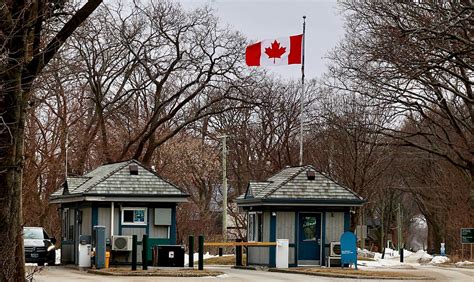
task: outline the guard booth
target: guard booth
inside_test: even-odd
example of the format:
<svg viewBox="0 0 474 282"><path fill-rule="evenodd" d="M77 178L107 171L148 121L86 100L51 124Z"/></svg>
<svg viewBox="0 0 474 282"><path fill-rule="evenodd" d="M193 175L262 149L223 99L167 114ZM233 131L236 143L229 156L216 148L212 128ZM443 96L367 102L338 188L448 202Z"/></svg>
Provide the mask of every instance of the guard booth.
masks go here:
<svg viewBox="0 0 474 282"><path fill-rule="evenodd" d="M110 262L114 265L124 265L131 264L131 256L132 236L136 235L141 240L146 233L149 237L149 246L160 245L171 245L176 244L177 229L176 224L176 208L179 203L186 202L188 195L178 187L161 177L154 171L149 169L135 159L123 162L111 163L100 166L82 176L68 177L58 190L52 194L49 200L50 204L58 204L61 215L61 264L79 264L79 248L81 235L95 236L94 226L103 226L104 240L104 247L111 252ZM141 254L143 243L139 241L137 251ZM150 250L147 258L148 262L152 259ZM137 261L141 263L141 255Z"/></svg>
<svg viewBox="0 0 474 282"><path fill-rule="evenodd" d="M288 261L290 266L315 265L326 265L330 250L331 243L339 242L340 237L345 231L349 231L350 223L350 208L364 205L365 200L350 189L339 184L314 168L313 166L286 167L265 181L259 182L249 182L246 193L237 198L237 205L247 213L247 241L252 242L275 242L279 239L289 239ZM264 265L272 267L276 267L275 252L275 247L263 248L253 247L248 249L247 258L247 265Z"/></svg>

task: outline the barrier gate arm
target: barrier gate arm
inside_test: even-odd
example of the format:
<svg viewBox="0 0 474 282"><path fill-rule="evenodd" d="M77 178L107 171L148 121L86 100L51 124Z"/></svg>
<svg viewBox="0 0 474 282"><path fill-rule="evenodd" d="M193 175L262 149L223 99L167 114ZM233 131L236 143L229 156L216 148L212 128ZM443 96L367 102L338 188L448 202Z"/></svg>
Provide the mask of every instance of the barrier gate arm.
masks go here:
<svg viewBox="0 0 474 282"><path fill-rule="evenodd" d="M277 246L277 242L207 242L209 243L204 243L204 246L207 247L223 247L242 246L249 247L256 246L254 247L269 246Z"/></svg>

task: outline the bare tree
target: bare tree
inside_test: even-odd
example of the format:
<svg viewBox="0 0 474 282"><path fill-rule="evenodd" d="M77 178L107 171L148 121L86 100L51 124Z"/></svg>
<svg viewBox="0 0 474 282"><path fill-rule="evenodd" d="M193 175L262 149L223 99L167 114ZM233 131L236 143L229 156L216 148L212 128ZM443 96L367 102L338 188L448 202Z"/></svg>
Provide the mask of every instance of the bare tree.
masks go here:
<svg viewBox="0 0 474 282"><path fill-rule="evenodd" d="M246 99L241 90L246 84L253 83L248 73L243 71L243 52L241 47L245 45L245 39L237 33L221 27L209 8L202 8L187 12L174 2L158 1L145 6L137 4L131 13L125 17L121 17L117 25L120 29L122 42L139 63L134 79L146 87L135 90L134 100L129 105L132 111L140 114L135 118L140 121L131 131L123 132L129 136L123 139L121 158L130 155L137 159L141 159L145 164L151 164L155 150L161 145L184 128L202 118L228 110L232 107L245 107ZM240 103L227 103L231 100L243 102Z"/></svg>
<svg viewBox="0 0 474 282"><path fill-rule="evenodd" d="M0 259L0 281L20 281L25 280L22 232L22 212L21 197L22 178L24 163L24 138L25 116L33 82L67 39L74 31L100 4L102 0L90 0L86 2L76 11L72 9L65 9L65 1L16 1L0 0L0 61L0 205L0 237L9 244L2 244ZM57 26L61 18L65 20L63 26ZM60 16L60 11L65 11L67 16Z"/></svg>
<svg viewBox="0 0 474 282"><path fill-rule="evenodd" d="M474 3L469 1L439 3L417 2L401 2L387 3L368 1L356 2L346 1L341 4L346 14L346 37L330 56L334 64L331 70L337 79L336 87L360 93L372 99L374 106L382 106L392 114L392 123L381 126L379 130L393 139L395 144L403 146L411 146L438 155L464 171L471 184L471 203L474 207L474 128L473 59L474 45L472 41L472 34ZM406 121L414 125L409 128L401 126Z"/></svg>
<svg viewBox="0 0 474 282"><path fill-rule="evenodd" d="M383 107L373 107L366 97L359 94L320 85L317 96L313 104L311 114L311 129L308 134L310 142L307 146L312 149L307 152L307 157L317 168L342 184L348 187L365 198L368 202L365 206L357 211L356 215L351 217L351 228L355 229L356 224L362 219L360 214L380 217L380 213L376 212L379 208L377 200L380 199L379 194L384 195L387 191L379 187L386 177L386 172L395 157L393 149L386 145L380 145L387 142L388 138L376 129L388 123L390 117ZM332 78L325 77L326 81ZM388 188L386 182L384 187Z"/></svg>

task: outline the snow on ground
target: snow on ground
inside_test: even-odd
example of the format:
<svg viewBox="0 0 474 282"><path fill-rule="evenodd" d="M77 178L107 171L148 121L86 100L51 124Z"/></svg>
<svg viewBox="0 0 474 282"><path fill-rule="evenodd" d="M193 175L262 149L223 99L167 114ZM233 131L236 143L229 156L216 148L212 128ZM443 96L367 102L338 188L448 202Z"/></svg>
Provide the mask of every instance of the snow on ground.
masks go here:
<svg viewBox="0 0 474 282"><path fill-rule="evenodd" d="M474 266L474 262L468 261L461 261L463 262L458 262L454 264L458 267L469 266L469 267Z"/></svg>
<svg viewBox="0 0 474 282"><path fill-rule="evenodd" d="M444 256L437 256L433 257L433 258L430 263L433 264L440 264L445 263L450 261L450 259L448 257Z"/></svg>
<svg viewBox="0 0 474 282"><path fill-rule="evenodd" d="M434 257L422 250L415 252L404 250L404 263L400 263L400 256L398 251L386 247L384 259L382 259L382 253L372 252L365 250L358 249L358 255L364 257L373 258L373 261L358 260L358 265L363 267L374 268L379 268L388 267L393 268L406 267L410 267L410 265L418 265L421 263L433 263L431 264L443 263L450 260L446 257Z"/></svg>

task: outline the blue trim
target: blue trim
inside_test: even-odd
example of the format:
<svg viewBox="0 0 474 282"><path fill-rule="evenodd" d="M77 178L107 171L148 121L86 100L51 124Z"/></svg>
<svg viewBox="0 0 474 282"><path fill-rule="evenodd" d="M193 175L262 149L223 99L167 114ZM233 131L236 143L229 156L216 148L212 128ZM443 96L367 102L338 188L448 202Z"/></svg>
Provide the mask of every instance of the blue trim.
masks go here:
<svg viewBox="0 0 474 282"><path fill-rule="evenodd" d="M150 210L152 209L151 207L147 207L147 219L146 230L146 234L148 235L150 234L149 230L150 224Z"/></svg>
<svg viewBox="0 0 474 282"><path fill-rule="evenodd" d="M350 199L304 199L282 198L275 199L261 198L248 198L246 199L240 199L236 201L239 206L244 206L248 207L253 206L259 206L263 203L267 203L280 204L282 205L287 204L302 204L300 205L309 204L316 204L321 205L318 207L326 208L330 205L339 205L344 206L342 205L353 206L361 206L367 202L366 200L356 199L358 198Z"/></svg>
<svg viewBox="0 0 474 282"><path fill-rule="evenodd" d="M122 232L122 210L120 206L119 207L119 217L118 215L119 222L118 220L119 226L118 231L119 235L123 235Z"/></svg>
<svg viewBox="0 0 474 282"><path fill-rule="evenodd" d="M272 215L272 211L270 211L270 242L276 242L276 216L274 216ZM276 251L275 246L271 246L269 252L269 266L271 267L275 267L276 265Z"/></svg>
<svg viewBox="0 0 474 282"><path fill-rule="evenodd" d="M91 231L92 231L94 226L97 225L98 225L98 207L96 205L92 204L92 222Z"/></svg>
<svg viewBox="0 0 474 282"><path fill-rule="evenodd" d="M176 205L175 203L172 207L172 214L170 230L170 238L171 244L176 244L176 239L177 241L176 235L177 237L176 231L177 233L176 220Z"/></svg>
<svg viewBox="0 0 474 282"><path fill-rule="evenodd" d="M323 211L321 215L322 216L321 223L322 225L321 240L320 248L322 248L320 261L320 265L323 266L325 265L325 258L326 238L326 211Z"/></svg>
<svg viewBox="0 0 474 282"><path fill-rule="evenodd" d="M344 212L344 232L350 231L350 213L349 209L346 209Z"/></svg>
<svg viewBox="0 0 474 282"><path fill-rule="evenodd" d="M295 256L294 254L295 262L295 267L298 267L298 259L299 239L298 234L299 236L299 212L296 211L295 214L295 251Z"/></svg>

